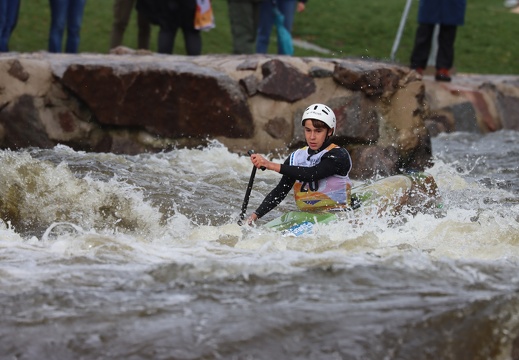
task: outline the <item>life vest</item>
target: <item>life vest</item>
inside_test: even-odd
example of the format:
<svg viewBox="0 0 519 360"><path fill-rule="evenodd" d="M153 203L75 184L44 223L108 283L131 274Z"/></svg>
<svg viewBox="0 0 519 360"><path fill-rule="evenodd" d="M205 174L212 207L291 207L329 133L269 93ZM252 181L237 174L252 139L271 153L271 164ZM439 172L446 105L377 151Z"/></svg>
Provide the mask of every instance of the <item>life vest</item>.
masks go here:
<svg viewBox="0 0 519 360"><path fill-rule="evenodd" d="M329 177L308 183L308 182L297 180L294 185L294 195L296 204L301 211L321 211L331 209L337 209L346 208L350 206L351 181L348 175L344 176L335 174ZM318 164L326 153L332 149L339 146L332 144L318 153L310 157L308 153L308 147L301 148L292 153L290 157L290 165L308 167Z"/></svg>

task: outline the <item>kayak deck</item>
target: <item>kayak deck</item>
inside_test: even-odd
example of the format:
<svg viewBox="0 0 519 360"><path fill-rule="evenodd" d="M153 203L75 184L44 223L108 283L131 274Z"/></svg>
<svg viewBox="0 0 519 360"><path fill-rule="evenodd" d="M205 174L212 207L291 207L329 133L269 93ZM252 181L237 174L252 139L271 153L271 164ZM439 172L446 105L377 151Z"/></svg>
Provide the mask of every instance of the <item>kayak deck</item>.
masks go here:
<svg viewBox="0 0 519 360"><path fill-rule="evenodd" d="M334 213L330 212L313 213L297 211L291 211L267 223L265 226L278 231L287 231L298 235L308 232L313 226L313 224L320 223L328 223L337 219L337 217Z"/></svg>

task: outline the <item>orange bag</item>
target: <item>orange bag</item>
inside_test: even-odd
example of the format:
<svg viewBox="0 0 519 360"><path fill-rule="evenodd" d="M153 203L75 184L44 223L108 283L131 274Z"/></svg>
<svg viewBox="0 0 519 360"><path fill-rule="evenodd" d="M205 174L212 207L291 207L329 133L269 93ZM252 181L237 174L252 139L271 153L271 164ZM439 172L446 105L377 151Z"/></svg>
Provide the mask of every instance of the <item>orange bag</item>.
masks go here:
<svg viewBox="0 0 519 360"><path fill-rule="evenodd" d="M198 30L208 31L215 27L214 17L210 0L197 0L197 6L195 14L194 24L194 28Z"/></svg>

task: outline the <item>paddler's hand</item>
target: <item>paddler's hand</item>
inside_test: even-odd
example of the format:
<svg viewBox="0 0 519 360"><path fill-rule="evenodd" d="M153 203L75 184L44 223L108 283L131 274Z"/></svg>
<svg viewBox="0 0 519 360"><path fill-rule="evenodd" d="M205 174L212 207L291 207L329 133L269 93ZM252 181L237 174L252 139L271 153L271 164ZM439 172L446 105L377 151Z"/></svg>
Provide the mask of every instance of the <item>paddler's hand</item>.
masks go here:
<svg viewBox="0 0 519 360"><path fill-rule="evenodd" d="M254 223L258 218L258 217L256 213L252 213L247 219L247 224L250 226L252 226Z"/></svg>
<svg viewBox="0 0 519 360"><path fill-rule="evenodd" d="M272 170L280 173L281 165L273 162L269 161L262 156L255 153L251 155L251 160L255 167L263 170L266 169Z"/></svg>

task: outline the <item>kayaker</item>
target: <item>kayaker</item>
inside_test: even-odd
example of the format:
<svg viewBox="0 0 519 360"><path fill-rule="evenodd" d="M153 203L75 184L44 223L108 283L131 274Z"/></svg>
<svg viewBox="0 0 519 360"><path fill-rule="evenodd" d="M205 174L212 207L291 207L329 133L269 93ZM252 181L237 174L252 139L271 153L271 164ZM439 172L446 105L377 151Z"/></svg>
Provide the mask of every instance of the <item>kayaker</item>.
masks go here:
<svg viewBox="0 0 519 360"><path fill-rule="evenodd" d="M318 211L343 209L349 207L351 183L348 175L352 165L350 156L347 150L331 142L336 129L336 118L334 112L326 105L317 103L311 105L304 111L301 121L304 131L307 146L295 151L282 164L271 162L255 152L251 156L251 160L256 168L263 168L277 172L283 175L279 183L265 198L261 204L249 217L247 223L251 224L269 212L285 199L293 187L296 204L301 211Z"/></svg>

